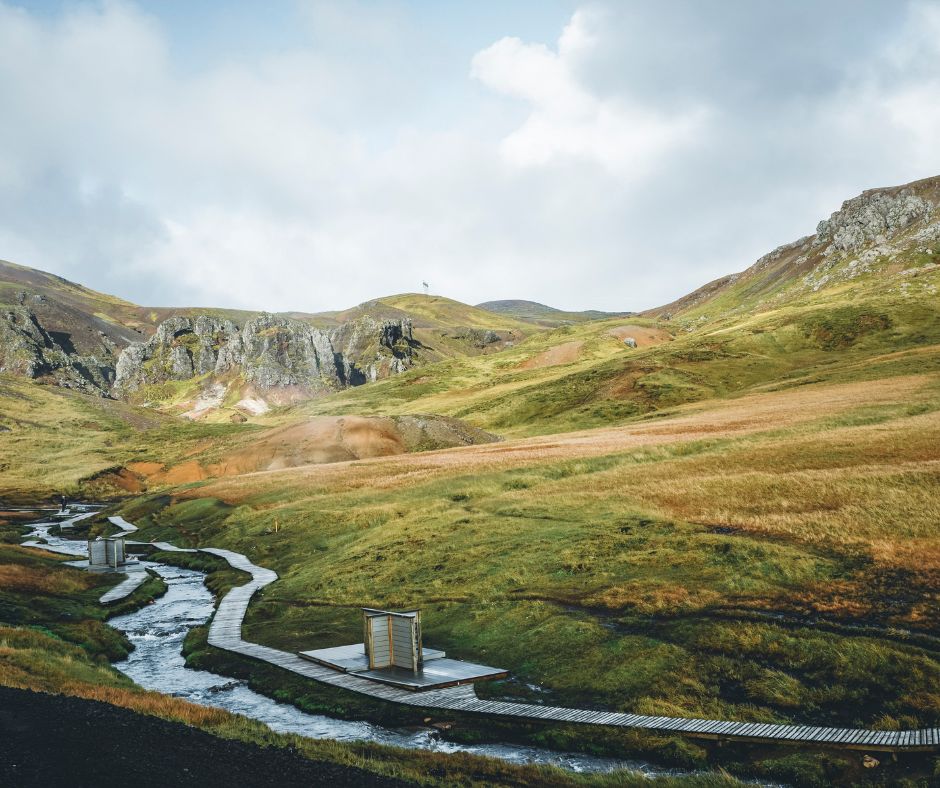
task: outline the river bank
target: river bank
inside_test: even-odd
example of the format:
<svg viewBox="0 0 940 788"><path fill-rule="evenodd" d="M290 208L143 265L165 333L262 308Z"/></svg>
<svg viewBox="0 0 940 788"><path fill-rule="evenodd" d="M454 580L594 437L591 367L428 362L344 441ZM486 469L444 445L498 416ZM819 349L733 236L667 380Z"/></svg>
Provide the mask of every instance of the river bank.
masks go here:
<svg viewBox="0 0 940 788"><path fill-rule="evenodd" d="M160 576L167 588L166 593L148 605L109 619L109 625L124 634L133 647L127 658L113 665L140 686L203 705L219 708L260 721L276 732L347 742L367 742L444 754L464 753L499 759L511 764L554 766L576 773L602 774L627 771L648 777L681 777L690 775L688 771L654 765L645 761L556 751L515 742L490 741L472 744L448 741L437 728L416 725L406 728L388 728L362 720L344 720L321 714L308 714L290 704L278 702L249 688L249 682L205 670L188 669L181 651L184 640L192 629L206 624L215 610L215 598L205 585L203 571L143 561L146 567ZM79 555L84 543L49 532L58 530L53 522L38 522L29 535L31 544L64 554ZM95 513L84 512L69 520L78 521Z"/></svg>

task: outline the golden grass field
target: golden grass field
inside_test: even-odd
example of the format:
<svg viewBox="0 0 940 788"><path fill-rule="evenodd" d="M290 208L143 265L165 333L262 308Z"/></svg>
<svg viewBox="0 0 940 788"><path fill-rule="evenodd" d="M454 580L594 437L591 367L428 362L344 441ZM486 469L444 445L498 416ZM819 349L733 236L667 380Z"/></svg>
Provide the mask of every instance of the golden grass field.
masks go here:
<svg viewBox="0 0 940 788"><path fill-rule="evenodd" d="M282 487L347 490L362 486L392 490L456 474L468 474L625 453L635 459L627 469L592 476L590 493L600 497L616 495L618 487L629 501L658 508L674 517L796 536L806 540L884 541L885 557L907 553L933 565L940 517L934 486L940 474L940 376L931 374L825 386L801 387L679 407L670 416L625 425L402 456L307 466L215 480L200 488L199 493L232 503ZM694 445L721 442L720 451L696 451L691 458L669 447Z"/></svg>

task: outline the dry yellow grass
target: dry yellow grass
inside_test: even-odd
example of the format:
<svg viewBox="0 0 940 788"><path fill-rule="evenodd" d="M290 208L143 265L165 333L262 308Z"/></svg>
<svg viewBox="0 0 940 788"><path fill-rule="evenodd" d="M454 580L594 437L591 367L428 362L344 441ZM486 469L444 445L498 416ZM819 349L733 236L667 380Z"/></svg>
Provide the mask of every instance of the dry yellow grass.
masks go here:
<svg viewBox="0 0 940 788"><path fill-rule="evenodd" d="M554 695L545 702L599 704L624 710L755 719L789 719L797 707L819 724L867 725L888 715L933 725L937 707L934 657L892 636L905 628L919 635L936 630L940 573L940 389L936 373L859 382L809 385L686 406L632 424L417 455L287 469L214 480L128 505L127 517L206 543L227 545L278 571L280 580L248 610L248 637L288 650L308 647L314 632L329 646L350 641L351 608L359 605L424 607L427 636L457 657L504 666L522 681L538 683Z"/></svg>
<svg viewBox="0 0 940 788"><path fill-rule="evenodd" d="M542 352L524 361L519 365L519 369L538 369L571 363L577 360L584 345L584 341L570 341L556 346Z"/></svg>
<svg viewBox="0 0 940 788"><path fill-rule="evenodd" d="M319 490L333 494L365 488L393 491L443 478L615 456L632 458L609 470L558 482L551 492L588 511L611 499L688 521L737 527L812 542L866 544L878 562L924 568L940 567L940 410L931 410L938 397L936 374L847 384L797 388L687 406L668 417L629 425L397 457L294 468L210 481L191 494L237 503L269 494L279 499L292 489L305 497ZM519 491L520 500L548 494L543 486L537 491ZM883 414L873 419L865 415L880 410Z"/></svg>
<svg viewBox="0 0 940 788"><path fill-rule="evenodd" d="M88 575L76 573L62 574L52 574L39 568L10 564L0 564L0 591L35 592L62 595L75 593L86 590L94 584L94 578Z"/></svg>
<svg viewBox="0 0 940 788"><path fill-rule="evenodd" d="M302 467L249 474L237 480L212 482L209 491L237 501L241 485L289 484L303 479L315 484L354 486L364 483L394 486L435 474L516 467L534 463L592 457L679 442L738 437L761 431L794 427L862 407L924 401L934 395L930 388L938 376L908 376L870 382L790 389L783 391L749 395L738 399L711 401L677 408L672 416L616 427L587 430L395 457ZM270 482L259 478L269 474Z"/></svg>

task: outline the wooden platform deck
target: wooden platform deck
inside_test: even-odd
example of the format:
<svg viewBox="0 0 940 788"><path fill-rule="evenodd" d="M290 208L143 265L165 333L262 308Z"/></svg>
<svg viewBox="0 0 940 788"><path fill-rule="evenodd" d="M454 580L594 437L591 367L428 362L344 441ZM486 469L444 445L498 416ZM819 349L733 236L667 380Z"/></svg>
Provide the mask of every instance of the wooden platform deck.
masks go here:
<svg viewBox="0 0 940 788"><path fill-rule="evenodd" d="M364 673L369 671L369 662L363 643L298 652L301 657L333 669L353 673ZM445 652L433 649L423 648L423 659L425 663L446 657Z"/></svg>
<svg viewBox="0 0 940 788"><path fill-rule="evenodd" d="M357 674L371 680L407 690L423 692L432 689L438 689L474 683L480 681L504 678L509 674L507 670L445 658L441 658L427 663L415 673L405 669L393 667L367 671Z"/></svg>
<svg viewBox="0 0 940 788"><path fill-rule="evenodd" d="M418 692L370 680L354 673L340 672L287 652L242 640L241 626L253 593L278 579L275 572L252 564L244 555L223 549L201 548L205 552L224 558L232 566L250 574L253 580L229 591L220 602L210 626L208 641L212 646L271 664L313 680L373 697L379 700L423 708L448 710L502 718L636 729L705 739L892 752L940 749L940 728L888 731L788 724L756 723L646 715L607 711L546 706L514 702L482 700L477 697L472 683ZM166 543L156 543L160 549L181 550Z"/></svg>
<svg viewBox="0 0 940 788"><path fill-rule="evenodd" d="M123 537L139 530L138 528L132 524L126 521L123 517L117 516L111 516L106 518L114 525L123 530L113 535L116 537Z"/></svg>

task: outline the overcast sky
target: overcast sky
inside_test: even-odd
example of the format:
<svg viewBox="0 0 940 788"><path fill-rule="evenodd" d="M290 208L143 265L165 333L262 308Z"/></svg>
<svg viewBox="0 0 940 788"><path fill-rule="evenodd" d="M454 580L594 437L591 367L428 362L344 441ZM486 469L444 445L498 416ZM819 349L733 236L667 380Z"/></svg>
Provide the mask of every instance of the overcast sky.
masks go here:
<svg viewBox="0 0 940 788"><path fill-rule="evenodd" d="M147 305L204 305L311 311L346 307L380 295L418 290L426 278L433 292L470 302L525 297L567 309L639 310L664 303L722 274L743 269L773 247L813 232L817 221L862 190L940 174L940 0L677 0L438 2L202 1L0 2L0 258L47 270Z"/></svg>

